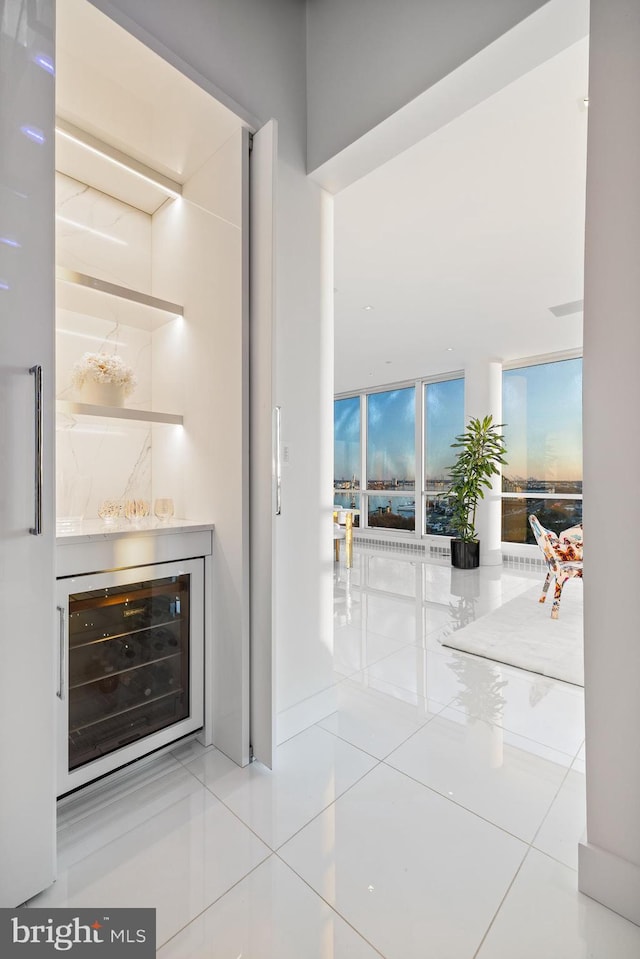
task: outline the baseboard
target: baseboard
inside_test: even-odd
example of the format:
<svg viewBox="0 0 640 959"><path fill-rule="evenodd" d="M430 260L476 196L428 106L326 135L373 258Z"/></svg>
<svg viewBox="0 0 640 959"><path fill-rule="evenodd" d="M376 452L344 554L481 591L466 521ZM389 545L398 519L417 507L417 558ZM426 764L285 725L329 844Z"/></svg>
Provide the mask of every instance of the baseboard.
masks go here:
<svg viewBox="0 0 640 959"><path fill-rule="evenodd" d="M369 549L418 554L427 559L449 559L451 554L448 538L445 545L440 545L428 540L417 541L404 538L379 537L369 535L362 531L354 530L354 544L361 549ZM522 554L518 553L506 552L503 547L501 559L503 567L512 569L538 572L547 570L544 560L537 549ZM496 565L500 565L500 559L496 558Z"/></svg>
<svg viewBox="0 0 640 959"><path fill-rule="evenodd" d="M579 842L579 853L578 887L581 892L604 905L623 917L640 926L640 866L587 842Z"/></svg>
<svg viewBox="0 0 640 959"><path fill-rule="evenodd" d="M337 696L336 685L321 690L317 693L277 714L276 719L276 745L280 745L284 742L335 712L337 708Z"/></svg>

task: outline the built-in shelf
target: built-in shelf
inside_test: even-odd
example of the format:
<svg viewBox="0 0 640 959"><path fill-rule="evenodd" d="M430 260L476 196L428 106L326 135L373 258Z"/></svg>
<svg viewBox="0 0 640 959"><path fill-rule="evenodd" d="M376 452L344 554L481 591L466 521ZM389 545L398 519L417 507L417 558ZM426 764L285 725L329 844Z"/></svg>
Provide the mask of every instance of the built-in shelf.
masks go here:
<svg viewBox="0 0 640 959"><path fill-rule="evenodd" d="M110 407L63 400L57 400L56 407L58 412L70 415L92 416L115 419L173 425L183 425L183 415L140 410L124 407Z"/></svg>
<svg viewBox="0 0 640 959"><path fill-rule="evenodd" d="M103 280L98 278L59 266L55 269L58 282L57 299L57 307L71 312L85 314L152 331L175 319L184 315L184 309L182 305Z"/></svg>

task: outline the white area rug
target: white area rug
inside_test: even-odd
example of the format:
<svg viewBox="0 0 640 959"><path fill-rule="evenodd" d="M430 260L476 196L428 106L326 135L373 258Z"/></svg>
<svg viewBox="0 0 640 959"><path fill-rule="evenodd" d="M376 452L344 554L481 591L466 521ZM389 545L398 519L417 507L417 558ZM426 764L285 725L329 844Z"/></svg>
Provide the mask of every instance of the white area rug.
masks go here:
<svg viewBox="0 0 640 959"><path fill-rule="evenodd" d="M576 579L565 584L561 601L559 619L555 621L550 618L553 584L545 604L538 603L544 577L542 573L540 583L476 621L446 637L442 642L444 646L477 655L581 686L584 684L583 645L583 583Z"/></svg>

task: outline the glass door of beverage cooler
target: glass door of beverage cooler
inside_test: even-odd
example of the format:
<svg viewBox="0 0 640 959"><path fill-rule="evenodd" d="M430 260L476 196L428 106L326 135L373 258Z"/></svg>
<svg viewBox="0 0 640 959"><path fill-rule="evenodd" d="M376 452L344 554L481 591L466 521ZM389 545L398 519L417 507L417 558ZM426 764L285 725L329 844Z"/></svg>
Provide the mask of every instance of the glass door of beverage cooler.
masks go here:
<svg viewBox="0 0 640 959"><path fill-rule="evenodd" d="M163 564L106 574L76 577L59 581L60 665L58 697L60 704L60 729L59 796L203 726L203 560L192 560L183 563Z"/></svg>

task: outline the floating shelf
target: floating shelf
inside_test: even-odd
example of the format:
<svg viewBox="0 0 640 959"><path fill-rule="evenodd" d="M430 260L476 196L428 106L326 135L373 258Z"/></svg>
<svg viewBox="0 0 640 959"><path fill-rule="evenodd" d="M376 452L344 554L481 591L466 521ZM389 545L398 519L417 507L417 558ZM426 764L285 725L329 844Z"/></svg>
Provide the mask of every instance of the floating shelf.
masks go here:
<svg viewBox="0 0 640 959"><path fill-rule="evenodd" d="M139 179L161 191L165 197L177 198L182 195L183 189L180 183L92 134L59 116L55 118L55 132L57 136L80 147L89 153L92 158L99 158L108 161L116 167Z"/></svg>
<svg viewBox="0 0 640 959"><path fill-rule="evenodd" d="M133 409L124 407L109 407L70 401L58 400L55 406L58 412L71 415L94 416L98 417L172 425L183 425L183 415Z"/></svg>
<svg viewBox="0 0 640 959"><path fill-rule="evenodd" d="M68 311L90 315L126 325L152 331L175 319L184 315L184 309L182 305L125 287L82 273L62 267L56 267L56 280L60 281L57 296L57 306Z"/></svg>

